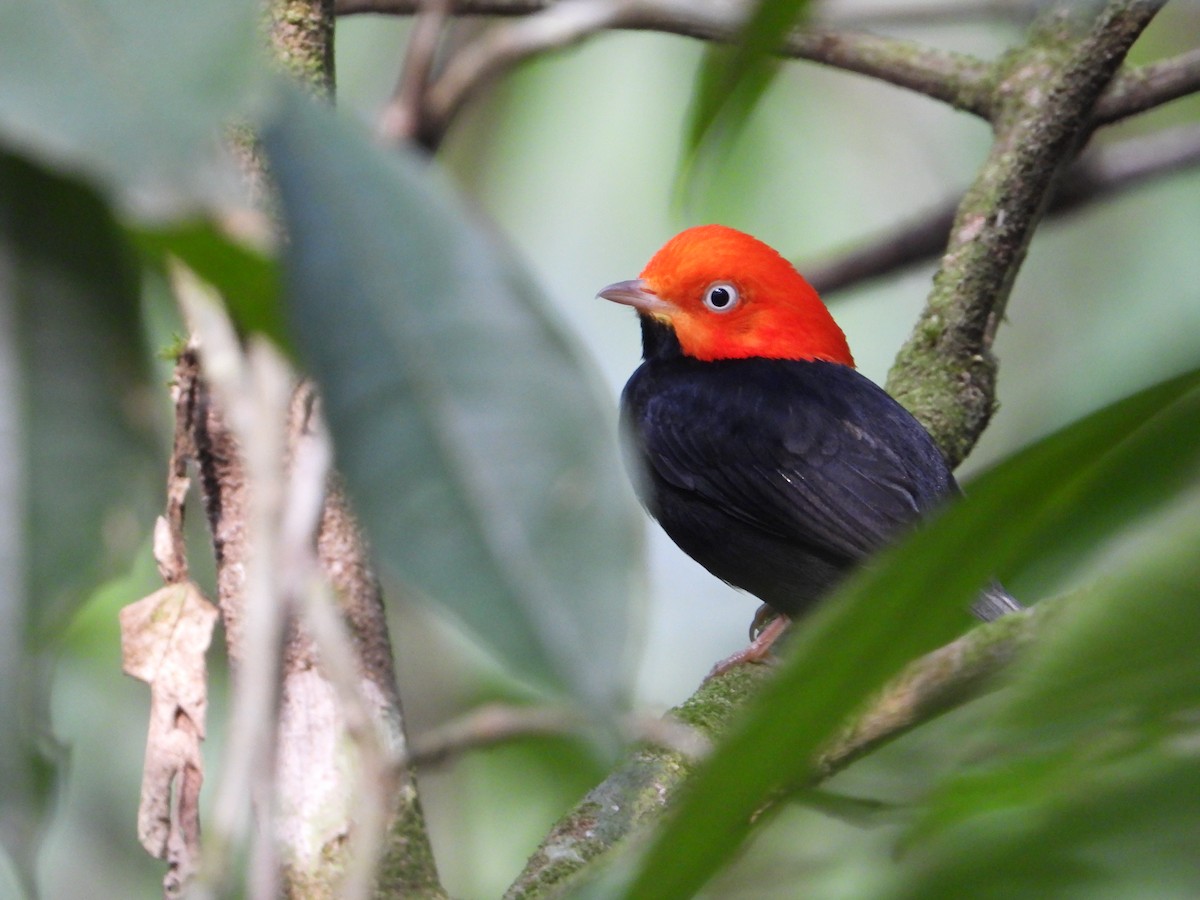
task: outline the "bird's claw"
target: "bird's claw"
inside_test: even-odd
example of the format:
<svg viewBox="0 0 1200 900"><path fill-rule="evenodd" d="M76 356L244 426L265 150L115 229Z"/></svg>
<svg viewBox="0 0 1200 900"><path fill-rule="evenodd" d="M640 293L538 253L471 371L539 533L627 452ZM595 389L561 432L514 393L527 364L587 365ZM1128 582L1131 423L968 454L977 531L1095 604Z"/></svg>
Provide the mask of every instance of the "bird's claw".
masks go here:
<svg viewBox="0 0 1200 900"><path fill-rule="evenodd" d="M706 678L712 678L723 674L735 667L744 663L767 663L772 655L772 647L776 640L785 632L791 621L787 616L776 613L774 618L762 623L765 618L763 611L771 608L764 606L757 613L751 628L753 639L748 646L717 663Z"/></svg>

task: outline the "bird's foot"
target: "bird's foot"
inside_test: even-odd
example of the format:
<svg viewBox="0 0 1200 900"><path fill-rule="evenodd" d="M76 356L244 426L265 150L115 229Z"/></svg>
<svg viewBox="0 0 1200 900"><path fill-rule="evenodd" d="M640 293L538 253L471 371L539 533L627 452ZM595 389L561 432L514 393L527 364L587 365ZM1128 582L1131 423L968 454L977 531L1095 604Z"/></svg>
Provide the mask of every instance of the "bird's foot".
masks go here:
<svg viewBox="0 0 1200 900"><path fill-rule="evenodd" d="M743 663L765 663L770 656L773 644L785 631L790 624L790 618L782 614L778 614L758 630L750 644L745 648L718 662L709 673L708 678L718 676ZM755 619L755 626L759 625L763 617L761 609Z"/></svg>

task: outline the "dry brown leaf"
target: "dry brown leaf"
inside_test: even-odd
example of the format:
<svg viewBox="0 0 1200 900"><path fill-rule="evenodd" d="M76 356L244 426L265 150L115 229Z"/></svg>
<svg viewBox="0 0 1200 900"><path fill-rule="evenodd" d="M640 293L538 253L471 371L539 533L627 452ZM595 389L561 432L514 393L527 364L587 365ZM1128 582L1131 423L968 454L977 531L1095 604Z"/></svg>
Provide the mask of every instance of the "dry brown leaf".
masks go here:
<svg viewBox="0 0 1200 900"><path fill-rule="evenodd" d="M207 696L205 655L219 610L189 581L167 586L120 610L123 670L151 686L151 704L138 819L138 837L147 852L170 863L163 887L168 897L180 892L199 863L199 792L204 772L199 742L204 738Z"/></svg>

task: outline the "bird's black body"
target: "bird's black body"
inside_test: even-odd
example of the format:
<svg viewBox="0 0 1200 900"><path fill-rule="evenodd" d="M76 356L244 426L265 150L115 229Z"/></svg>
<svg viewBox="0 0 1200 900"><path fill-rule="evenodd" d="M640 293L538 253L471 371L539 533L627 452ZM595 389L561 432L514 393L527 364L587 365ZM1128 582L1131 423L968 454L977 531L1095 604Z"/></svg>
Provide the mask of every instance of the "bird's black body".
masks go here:
<svg viewBox="0 0 1200 900"><path fill-rule="evenodd" d="M622 417L631 445L639 496L670 537L711 573L793 618L826 593L852 568L959 489L943 457L925 429L889 395L851 367L829 362L749 358L701 362L683 354L671 328L642 316L644 361L628 382L622 395ZM1020 606L997 587L981 597L975 612L988 620Z"/></svg>

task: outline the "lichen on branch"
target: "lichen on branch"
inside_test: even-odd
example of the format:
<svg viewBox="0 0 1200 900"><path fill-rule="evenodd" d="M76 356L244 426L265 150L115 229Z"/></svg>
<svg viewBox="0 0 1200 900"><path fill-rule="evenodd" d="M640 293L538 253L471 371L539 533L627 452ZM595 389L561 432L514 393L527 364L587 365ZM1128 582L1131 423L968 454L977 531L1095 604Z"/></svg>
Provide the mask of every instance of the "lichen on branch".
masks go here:
<svg viewBox="0 0 1200 900"><path fill-rule="evenodd" d="M1118 70L1130 46L1162 4L1143 0L1123 0L1111 3L1090 22L1081 8L1053 8L1037 21L1027 42L999 60L996 80L995 139L990 152L961 203L928 302L888 377L887 389L925 424L953 466L961 462L978 440L995 409L997 362L990 351L1014 281L1060 173L1073 159L1089 135L1092 108Z"/></svg>

